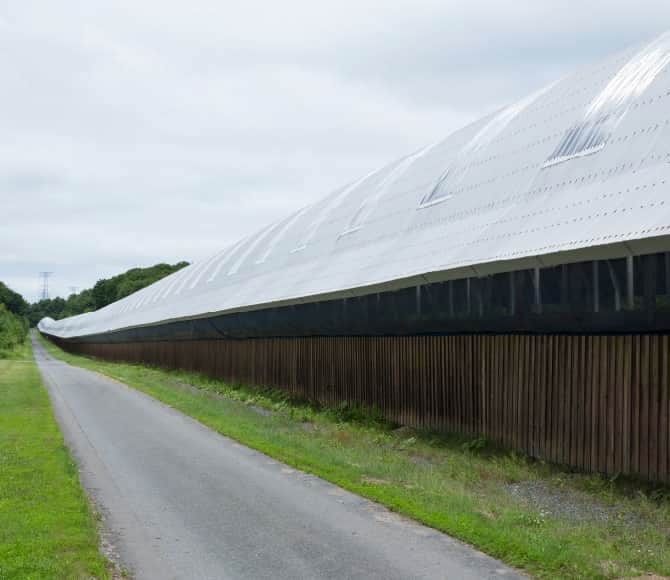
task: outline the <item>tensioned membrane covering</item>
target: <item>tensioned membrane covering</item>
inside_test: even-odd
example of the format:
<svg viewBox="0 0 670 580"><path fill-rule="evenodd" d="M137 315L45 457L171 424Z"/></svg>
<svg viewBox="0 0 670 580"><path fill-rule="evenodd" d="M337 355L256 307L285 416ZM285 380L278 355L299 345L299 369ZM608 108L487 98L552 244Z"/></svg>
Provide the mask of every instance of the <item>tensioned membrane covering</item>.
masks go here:
<svg viewBox="0 0 670 580"><path fill-rule="evenodd" d="M670 32L653 41L611 57L603 63L590 66L480 120L427 147L357 179L319 201L150 286L97 311L57 321L43 319L39 330L63 338L89 335L168 321L360 293L426 281L476 275L518 267L531 259L539 266L599 250L632 253L664 241L670 233L670 212L665 202L670 168Z"/></svg>

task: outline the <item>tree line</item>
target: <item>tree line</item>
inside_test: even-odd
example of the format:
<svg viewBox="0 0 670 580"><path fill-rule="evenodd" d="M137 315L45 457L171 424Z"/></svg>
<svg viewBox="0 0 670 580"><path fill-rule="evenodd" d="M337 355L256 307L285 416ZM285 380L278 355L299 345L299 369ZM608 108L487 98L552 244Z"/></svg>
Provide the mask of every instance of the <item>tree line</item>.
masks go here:
<svg viewBox="0 0 670 580"><path fill-rule="evenodd" d="M59 297L43 300L30 304L19 294L0 281L0 351L8 350L23 342L30 326L35 326L43 317L50 317L56 320L100 309L153 283L187 266L188 262L183 261L175 264L160 263L146 268L134 268L115 276L98 280L93 287L70 295L66 299Z"/></svg>
<svg viewBox="0 0 670 580"><path fill-rule="evenodd" d="M172 265L164 263L145 268L134 268L115 276L98 280L93 287L71 295L66 299L58 297L51 299L42 300L30 305L28 316L32 327L42 319L47 316L56 320L100 309L141 289L175 272L188 265L188 262L183 261Z"/></svg>

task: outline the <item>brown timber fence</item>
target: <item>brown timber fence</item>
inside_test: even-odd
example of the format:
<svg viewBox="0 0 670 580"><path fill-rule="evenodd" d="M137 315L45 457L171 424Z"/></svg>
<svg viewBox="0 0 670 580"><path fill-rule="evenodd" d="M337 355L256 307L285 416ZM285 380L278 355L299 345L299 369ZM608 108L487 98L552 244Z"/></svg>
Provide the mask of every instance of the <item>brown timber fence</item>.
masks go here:
<svg viewBox="0 0 670 580"><path fill-rule="evenodd" d="M593 472L634 474L652 480L670 482L670 336L658 335L592 336L542 335L466 335L460 336L360 337L324 337L146 342L111 344L59 343L68 350L105 359L140 363L197 371L229 382L271 386L323 403L356 402L379 407L387 418L415 427L484 435L531 456Z"/></svg>

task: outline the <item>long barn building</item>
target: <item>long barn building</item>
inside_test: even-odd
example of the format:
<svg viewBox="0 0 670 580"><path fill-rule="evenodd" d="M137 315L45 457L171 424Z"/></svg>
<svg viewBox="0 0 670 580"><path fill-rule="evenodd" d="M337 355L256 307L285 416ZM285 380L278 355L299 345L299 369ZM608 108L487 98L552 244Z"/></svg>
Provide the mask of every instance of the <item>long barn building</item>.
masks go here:
<svg viewBox="0 0 670 580"><path fill-rule="evenodd" d="M377 406L390 418L417 427L481 434L540 458L596 472L634 474L653 480L670 481L670 207L670 33L563 79L432 144L364 176L229 247L99 311L61 320L42 319L39 330L69 350L106 358L198 370L230 381L275 386L323 402L354 401Z"/></svg>

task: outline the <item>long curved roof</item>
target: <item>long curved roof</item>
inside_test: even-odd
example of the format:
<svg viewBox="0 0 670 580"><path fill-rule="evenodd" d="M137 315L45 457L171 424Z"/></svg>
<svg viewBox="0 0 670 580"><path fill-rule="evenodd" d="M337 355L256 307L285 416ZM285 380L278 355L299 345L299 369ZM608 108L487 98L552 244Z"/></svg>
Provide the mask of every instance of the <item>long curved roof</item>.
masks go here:
<svg viewBox="0 0 670 580"><path fill-rule="evenodd" d="M456 132L442 140L368 174L211 256L100 310L58 321L42 320L39 329L61 337L81 336L167 321L375 291L412 284L585 259L666 249L670 225L670 204L665 205L670 164L670 32L649 43L630 49L563 79Z"/></svg>

